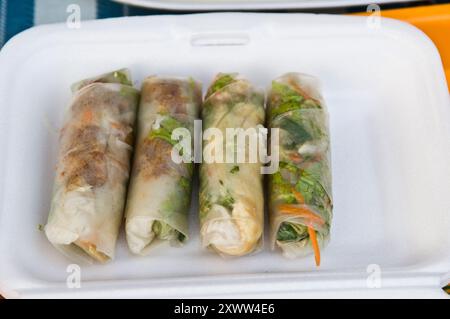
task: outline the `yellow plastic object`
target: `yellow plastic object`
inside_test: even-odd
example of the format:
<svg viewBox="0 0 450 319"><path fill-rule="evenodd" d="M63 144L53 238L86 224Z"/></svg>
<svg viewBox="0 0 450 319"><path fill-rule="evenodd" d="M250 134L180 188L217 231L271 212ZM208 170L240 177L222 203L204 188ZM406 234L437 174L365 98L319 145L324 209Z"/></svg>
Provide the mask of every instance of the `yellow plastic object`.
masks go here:
<svg viewBox="0 0 450 319"><path fill-rule="evenodd" d="M397 19L410 23L423 31L434 43L438 49L442 60L446 75L448 88L450 92L450 4L444 4L440 5L432 5L401 9L385 10L380 11L381 16ZM370 12L366 12L362 13L358 13L355 15L368 15L373 14Z"/></svg>

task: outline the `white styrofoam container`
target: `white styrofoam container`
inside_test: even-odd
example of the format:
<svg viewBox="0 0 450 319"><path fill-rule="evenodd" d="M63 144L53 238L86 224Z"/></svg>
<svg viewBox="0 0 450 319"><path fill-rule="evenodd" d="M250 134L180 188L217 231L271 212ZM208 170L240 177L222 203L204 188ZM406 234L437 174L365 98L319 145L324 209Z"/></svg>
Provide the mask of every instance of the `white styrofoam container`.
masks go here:
<svg viewBox="0 0 450 319"><path fill-rule="evenodd" d="M36 27L16 36L0 51L0 151L0 291L7 296L32 297L375 297L445 297L444 293L439 287L450 280L450 102L439 54L430 40L414 27L398 21L382 19L378 27L363 17L298 14L257 14L220 13L210 14L124 18L82 22L81 29L71 29L62 24ZM68 265L72 263L52 247L38 228L38 224L45 224L49 207L56 157L58 129L71 95L69 88L74 81L121 67L130 67L137 87L145 76L152 74L192 76L207 85L217 72L239 72L261 87L266 87L272 79L285 72L298 71L313 74L321 79L330 114L334 199L335 204L331 243L323 253L321 268L316 269L312 258L288 260L266 248L261 253L236 259L225 259L200 249L197 216L198 203L195 195L191 215L191 241L183 248L157 247L149 257L135 257L128 252L123 234L119 241L116 260L106 265L81 265L81 289L68 289L66 283Z"/></svg>
<svg viewBox="0 0 450 319"><path fill-rule="evenodd" d="M370 0L112 0L120 3L150 8L154 8L174 10L250 10L289 9L336 8L352 6L365 6L375 3ZM420 0L377 0L377 4L413 2Z"/></svg>

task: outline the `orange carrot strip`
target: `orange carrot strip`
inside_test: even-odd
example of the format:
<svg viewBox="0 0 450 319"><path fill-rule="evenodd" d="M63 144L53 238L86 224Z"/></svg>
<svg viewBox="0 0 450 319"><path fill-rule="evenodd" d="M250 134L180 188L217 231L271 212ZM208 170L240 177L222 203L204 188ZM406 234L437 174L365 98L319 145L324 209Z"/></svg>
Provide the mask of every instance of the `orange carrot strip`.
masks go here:
<svg viewBox="0 0 450 319"><path fill-rule="evenodd" d="M278 208L284 213L291 214L306 218L319 224L319 225L323 225L324 224L324 220L319 216L312 212L308 209L304 207L297 207L290 205L285 204L281 204Z"/></svg>
<svg viewBox="0 0 450 319"><path fill-rule="evenodd" d="M111 125L113 128L117 129L121 129L121 124L116 122L112 122Z"/></svg>
<svg viewBox="0 0 450 319"><path fill-rule="evenodd" d="M83 112L82 119L83 121L88 123L92 121L93 117L93 113L92 110L85 110L87 111Z"/></svg>
<svg viewBox="0 0 450 319"><path fill-rule="evenodd" d="M311 223L314 221L320 225L324 225L324 220L319 216L315 214L308 209L304 207L299 207L283 204L279 206L280 211L284 213L292 214L309 219ZM314 229L311 225L307 225L308 233L310 237L315 257L316 266L320 266L320 251L316 235L316 231ZM303 199L304 202L303 197L301 193L294 190L293 191L296 198L299 202ZM301 198L296 197L300 194Z"/></svg>
<svg viewBox="0 0 450 319"><path fill-rule="evenodd" d="M315 259L316 266L320 266L320 251L316 235L316 232L312 227L308 226L308 233L310 237L312 245L314 251Z"/></svg>
<svg viewBox="0 0 450 319"><path fill-rule="evenodd" d="M294 188L292 188L292 191L296 199L299 204L304 204L305 201L303 195Z"/></svg>
<svg viewBox="0 0 450 319"><path fill-rule="evenodd" d="M293 160L294 162L299 161L300 161L302 157L296 152L294 153L289 155L289 158Z"/></svg>
<svg viewBox="0 0 450 319"><path fill-rule="evenodd" d="M290 78L289 83L293 88L296 91L306 100L312 100L317 103L318 101L310 96L299 84L292 79L291 80Z"/></svg>

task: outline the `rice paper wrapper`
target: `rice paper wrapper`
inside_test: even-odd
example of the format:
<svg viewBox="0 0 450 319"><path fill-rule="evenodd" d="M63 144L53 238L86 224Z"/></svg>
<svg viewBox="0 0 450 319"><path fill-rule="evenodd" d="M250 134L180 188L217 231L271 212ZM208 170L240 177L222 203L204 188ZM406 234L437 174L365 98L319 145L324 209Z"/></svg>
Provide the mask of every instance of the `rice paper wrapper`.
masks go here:
<svg viewBox="0 0 450 319"><path fill-rule="evenodd" d="M81 80L81 81L74 83L71 87L72 92L74 93L80 90L80 89L93 83L114 83L121 84L129 86L133 86L129 69L123 68L125 69L120 69L115 71L102 74L89 78Z"/></svg>
<svg viewBox="0 0 450 319"><path fill-rule="evenodd" d="M86 80L74 85L75 91L60 134L60 142L51 208L45 230L46 235L52 244L74 260L104 262L114 258L115 247L120 225L122 220L130 168L130 159L133 142L133 129L139 97L138 91L131 86L122 84L114 80L119 73L126 77L127 83L131 83L127 70L120 70L97 77L95 81Z"/></svg>
<svg viewBox="0 0 450 319"><path fill-rule="evenodd" d="M238 163L236 156L233 161L225 163L207 163L204 156L200 171L200 232L202 245L211 249L222 255L233 256L240 256L257 251L262 246L264 219L263 176L260 171L261 165L259 159L252 164L247 157L245 163ZM227 128L257 129L263 126L265 118L264 97L262 92L256 89L246 80L241 78L236 74L218 74L207 92L203 108L203 125L204 135L209 128L219 129L225 139ZM232 154L237 151L236 139L231 141L226 140L219 144L222 148L224 161L228 150ZM203 152L205 156L209 153L208 146L215 144L204 140L203 145ZM216 153L211 149L211 154ZM246 148L248 155L248 144Z"/></svg>
<svg viewBox="0 0 450 319"><path fill-rule="evenodd" d="M269 94L268 100L269 128L279 128L279 171L269 176L270 214L270 239L272 248L279 247L285 256L292 258L308 255L313 252L311 239L308 232L308 226L315 230L318 244L322 249L329 243L332 214L331 167L328 116L325 104L319 90L317 80L312 76L296 73L288 73L273 81Z"/></svg>
<svg viewBox="0 0 450 319"><path fill-rule="evenodd" d="M193 135L194 120L198 117L198 113L201 106L201 84L190 78L168 78L151 76L143 82L138 122L138 135L126 210L126 235L129 248L133 253L144 255L148 253L156 242L168 241L173 245L181 245L188 237L188 216L190 205L193 169L193 162L179 162L172 159L173 152L180 152L177 148L178 141L172 138L175 129L182 129L189 135L182 135L191 138L190 153L193 154Z"/></svg>

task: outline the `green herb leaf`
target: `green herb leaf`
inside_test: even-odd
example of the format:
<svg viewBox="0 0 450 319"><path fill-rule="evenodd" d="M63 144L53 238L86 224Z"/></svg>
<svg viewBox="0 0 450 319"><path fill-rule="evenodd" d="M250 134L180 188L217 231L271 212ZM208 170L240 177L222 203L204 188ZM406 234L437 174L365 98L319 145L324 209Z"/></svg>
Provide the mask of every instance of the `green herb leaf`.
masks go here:
<svg viewBox="0 0 450 319"><path fill-rule="evenodd" d="M160 125L170 132L170 133L177 128L184 127L182 123L176 119L170 116L166 116Z"/></svg>
<svg viewBox="0 0 450 319"><path fill-rule="evenodd" d="M296 203L296 199L295 196L292 191L292 187L290 183L288 181L284 180L280 172L275 172L277 173L272 174L272 182L273 192L272 196L277 199L281 199L284 203L291 204Z"/></svg>
<svg viewBox="0 0 450 319"><path fill-rule="evenodd" d="M227 192L227 194L219 200L219 205L220 205L228 209L228 210L232 210L235 202L234 198L233 198L229 192Z"/></svg>
<svg viewBox="0 0 450 319"><path fill-rule="evenodd" d="M290 242L295 242L300 241L307 237L307 230L306 226L298 224L287 222L283 222L278 230L277 235L277 240L279 241Z"/></svg>
<svg viewBox="0 0 450 319"><path fill-rule="evenodd" d="M186 177L182 176L179 181L179 184L184 190L189 191L190 189L190 182Z"/></svg>
<svg viewBox="0 0 450 319"><path fill-rule="evenodd" d="M169 144L174 145L178 142L173 140L172 141L171 135L168 131L162 128L159 129L150 131L149 137L150 139L159 138L164 140L169 143Z"/></svg>
<svg viewBox="0 0 450 319"><path fill-rule="evenodd" d="M287 117L281 119L279 126L282 129L289 133L289 135L292 139L295 145L294 146L303 144L307 141L312 140L312 137L304 127L304 126L297 122Z"/></svg>
<svg viewBox="0 0 450 319"><path fill-rule="evenodd" d="M287 85L274 81L272 83L272 96L278 101L279 101L277 105L272 105L271 113L271 117L274 118L279 115L287 112L293 110L301 108L301 104L304 99L300 94Z"/></svg>
<svg viewBox="0 0 450 319"><path fill-rule="evenodd" d="M290 111L299 109L316 108L321 108L320 104L315 101L311 99L307 99L298 92L290 87L289 85L273 81L272 84L272 96L275 101L275 105L272 105L271 114L272 119L282 114Z"/></svg>
<svg viewBox="0 0 450 319"><path fill-rule="evenodd" d="M160 138L166 141L170 144L172 145L176 145L179 141L171 139L172 133L176 128L183 127L182 123L176 119L170 116L166 116L161 122L160 124L160 128L159 128L155 130L151 130L148 137L151 139L156 138Z"/></svg>
<svg viewBox="0 0 450 319"><path fill-rule="evenodd" d="M129 85L131 86L132 84L127 74L121 71L116 71L113 73L113 77L118 80L118 82L125 85Z"/></svg>
<svg viewBox="0 0 450 319"><path fill-rule="evenodd" d="M177 230L172 227L166 223L158 220L153 222L152 229L158 239L165 240L171 240L175 239L181 242L185 240L185 235L182 234Z"/></svg>
<svg viewBox="0 0 450 319"><path fill-rule="evenodd" d="M122 86L119 93L121 96L126 97L138 98L139 96L139 94L137 90L132 87L128 86Z"/></svg>
<svg viewBox="0 0 450 319"><path fill-rule="evenodd" d="M220 76L219 76L210 87L208 91L207 96L208 97L214 93L220 90L226 86L234 82L235 80L235 76L231 74L224 74Z"/></svg>
<svg viewBox="0 0 450 319"><path fill-rule="evenodd" d="M312 174L307 170L303 170L299 180L295 187L296 187L297 191L301 192L304 197L306 204L312 204L317 206L321 206L325 198L329 198L325 190L320 182L319 177Z"/></svg>

